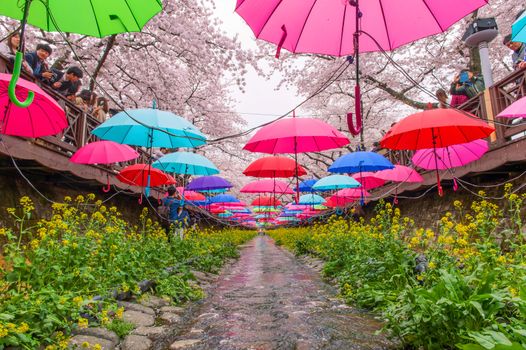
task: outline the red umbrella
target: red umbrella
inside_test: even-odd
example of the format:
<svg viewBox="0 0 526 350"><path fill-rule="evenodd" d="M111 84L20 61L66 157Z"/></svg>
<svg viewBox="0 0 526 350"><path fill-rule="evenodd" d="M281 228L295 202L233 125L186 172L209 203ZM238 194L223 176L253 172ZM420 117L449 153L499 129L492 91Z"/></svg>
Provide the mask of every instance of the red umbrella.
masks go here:
<svg viewBox="0 0 526 350"><path fill-rule="evenodd" d="M273 197L269 196L263 196L261 197L256 199L250 204L253 206L270 206L272 207L279 206L283 203L277 199Z"/></svg>
<svg viewBox="0 0 526 350"><path fill-rule="evenodd" d="M352 177L356 180L362 185L363 189L367 190L382 186L385 182L384 180L376 176L376 173L372 172L362 172L360 173L354 174Z"/></svg>
<svg viewBox="0 0 526 350"><path fill-rule="evenodd" d="M281 178L287 178L295 176L295 175L302 176L307 174L304 168L291 158L275 156L261 158L251 163L242 173L247 176L258 177Z"/></svg>
<svg viewBox="0 0 526 350"><path fill-rule="evenodd" d="M277 180L259 180L250 183L244 186L239 192L246 193L267 193L288 194L295 194L290 188L287 183Z"/></svg>
<svg viewBox="0 0 526 350"><path fill-rule="evenodd" d="M382 147L397 150L403 150L436 149L464 143L487 137L496 130L495 129L475 116L466 112L461 112L454 109L433 109L417 113L405 118L393 126L382 139L380 143ZM443 195L438 169L436 171L438 189L439 195ZM438 168L438 159L435 157L436 168Z"/></svg>
<svg viewBox="0 0 526 350"><path fill-rule="evenodd" d="M30 90L35 93L33 103L26 108L19 107L12 103L8 94L8 88L11 78L11 74L0 74L0 134L35 138L45 136L55 135L61 132L68 125L65 113L61 106L37 85L24 79L19 79L15 89L16 96L21 100L25 100Z"/></svg>
<svg viewBox="0 0 526 350"><path fill-rule="evenodd" d="M189 191L184 189L184 187L177 187L177 190L181 196L182 195L184 194L184 200L193 201L205 201L206 199L206 197L204 195L194 191Z"/></svg>
<svg viewBox="0 0 526 350"><path fill-rule="evenodd" d="M117 177L121 182L131 185L137 186L144 187L148 185L148 173L150 176L150 181L149 186L153 187L160 186L167 184L173 183L174 179L167 174L157 169L153 168L148 164L134 164L126 167L120 171Z"/></svg>

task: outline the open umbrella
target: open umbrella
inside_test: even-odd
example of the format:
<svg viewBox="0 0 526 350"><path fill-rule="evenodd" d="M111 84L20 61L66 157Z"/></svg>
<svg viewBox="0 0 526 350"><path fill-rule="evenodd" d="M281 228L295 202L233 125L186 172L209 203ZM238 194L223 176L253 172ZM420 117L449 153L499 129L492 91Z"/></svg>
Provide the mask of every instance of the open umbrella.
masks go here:
<svg viewBox="0 0 526 350"><path fill-rule="evenodd" d="M299 204L302 205L310 205L323 204L325 201L326 200L322 197L318 195L312 194L308 194L300 196L299 200Z"/></svg>
<svg viewBox="0 0 526 350"><path fill-rule="evenodd" d="M97 141L85 145L76 151L70 159L71 162L81 164L109 164L126 161L138 158L139 154L134 149L129 146L110 141Z"/></svg>
<svg viewBox="0 0 526 350"><path fill-rule="evenodd" d="M247 176L269 178L288 178L296 175L301 176L306 175L306 172L304 168L291 158L275 156L268 157L264 157L256 160L249 165L242 173Z"/></svg>
<svg viewBox="0 0 526 350"><path fill-rule="evenodd" d="M312 189L316 191L326 191L337 190L347 188L356 188L360 187L360 183L351 177L343 175L332 175L323 178L319 180L313 185Z"/></svg>
<svg viewBox="0 0 526 350"><path fill-rule="evenodd" d="M411 115L403 119L394 125L386 134L380 142L381 146L388 149L403 150L436 149L469 142L489 136L495 129L475 116L453 109L432 109ZM438 159L435 157L437 183L439 195L443 195L443 190L440 183L440 178L438 170Z"/></svg>
<svg viewBox="0 0 526 350"><path fill-rule="evenodd" d="M98 37L127 32L139 32L151 18L162 10L162 4L160 0L143 0L139 1L119 0L78 0L74 1L62 0L1 0L0 5L0 15L4 15L21 21L21 33L20 52L16 53L14 74L10 86L10 96L13 103L20 107L27 107L32 103L34 95L32 91L24 102L19 101L13 93L19 77L21 65L23 59L24 41L24 35L26 23L30 23L46 31L58 31L66 33L75 33Z"/></svg>
<svg viewBox="0 0 526 350"><path fill-rule="evenodd" d="M357 173L351 176L358 181L365 190L368 190L382 186L386 182L382 179L377 177L375 172L360 172L362 173Z"/></svg>
<svg viewBox="0 0 526 350"><path fill-rule="evenodd" d="M454 168L463 166L481 158L488 150L488 144L486 140L476 140L468 143L449 146L448 147L432 149L424 149L416 151L412 158L412 162L417 166L426 170L439 169L441 170ZM437 161L435 163L435 157Z"/></svg>
<svg viewBox="0 0 526 350"><path fill-rule="evenodd" d="M117 177L121 182L131 185L142 187L147 186L148 180L151 187L161 186L167 184L173 183L173 179L168 175L157 169L151 168L151 165L147 164L135 164L126 167L120 171Z"/></svg>
<svg viewBox="0 0 526 350"><path fill-rule="evenodd" d="M298 188L295 188L295 191L304 192L313 192L312 186L319 180L317 179L309 179L305 180L300 183L299 184Z"/></svg>
<svg viewBox="0 0 526 350"><path fill-rule="evenodd" d="M522 97L522 98L516 101L509 106L497 115L497 117L502 118L526 118L526 97ZM526 17L525 19L525 25L526 23Z"/></svg>
<svg viewBox="0 0 526 350"><path fill-rule="evenodd" d="M254 181L244 186L239 192L246 193L266 193L287 194L292 194L294 193L290 188L287 183L277 180L257 180L259 181Z"/></svg>
<svg viewBox="0 0 526 350"><path fill-rule="evenodd" d="M360 151L361 152L355 152L349 153L338 158L328 169L329 172L336 173L356 173L377 171L394 168L393 164L383 156L377 153Z"/></svg>
<svg viewBox="0 0 526 350"><path fill-rule="evenodd" d="M167 172L179 174L192 175L212 175L217 174L220 172L212 162L202 155L190 152L173 152L162 157L153 163L153 167Z"/></svg>
<svg viewBox="0 0 526 350"><path fill-rule="evenodd" d="M206 201L206 197L202 194L194 191L187 191L182 187L177 187L176 189L183 198L183 200L185 200L193 202L201 202Z"/></svg>
<svg viewBox="0 0 526 350"><path fill-rule="evenodd" d="M409 167L400 165L395 165L395 168L381 171L375 173L375 177L386 181L399 182L403 183L405 182L412 183L416 183L423 182L422 176L415 170ZM394 203L396 204L398 203L397 196L397 188L395 188Z"/></svg>
<svg viewBox="0 0 526 350"><path fill-rule="evenodd" d="M251 205L254 206L270 206L274 207L282 205L281 201L271 196L262 196L252 201Z"/></svg>
<svg viewBox="0 0 526 350"><path fill-rule="evenodd" d="M521 42L526 43L526 13L525 11L512 25L512 38L511 40L515 42Z"/></svg>
<svg viewBox="0 0 526 350"><path fill-rule="evenodd" d="M234 186L230 182L218 176L203 176L193 180L187 185L186 189L199 192L204 192L216 190L222 190L231 188Z"/></svg>
<svg viewBox="0 0 526 350"><path fill-rule="evenodd" d="M35 84L21 78L16 86L15 93L19 98L26 98L29 92L33 91L34 96L33 105L26 108L22 108L11 102L8 91L9 83L12 75L0 73L0 134L34 138L53 135L60 133L68 125L65 113L55 100Z"/></svg>

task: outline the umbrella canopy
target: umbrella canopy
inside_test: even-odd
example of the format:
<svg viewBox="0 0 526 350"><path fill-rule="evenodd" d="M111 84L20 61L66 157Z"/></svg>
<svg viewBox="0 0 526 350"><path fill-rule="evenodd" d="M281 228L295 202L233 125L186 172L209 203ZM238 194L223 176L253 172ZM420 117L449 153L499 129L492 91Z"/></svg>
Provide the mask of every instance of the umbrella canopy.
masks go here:
<svg viewBox="0 0 526 350"><path fill-rule="evenodd" d="M254 208L252 209L254 213L276 213L281 212L281 210L274 207L271 207L260 206L256 207L252 207Z"/></svg>
<svg viewBox="0 0 526 350"><path fill-rule="evenodd" d="M97 37L101 37L126 32L140 32L146 23L154 16L162 10L162 3L158 0L142 0L138 1L116 0L77 0L73 1L65 0L56 0L38 1L33 0L29 10L28 23L49 32L59 32L75 33ZM24 8L19 0L2 0L0 7L0 14L16 19L22 20Z"/></svg>
<svg viewBox="0 0 526 350"><path fill-rule="evenodd" d="M386 181L401 182L413 182L417 183L419 182L423 182L422 176L415 170L406 166L399 165L395 165L395 168L381 171L375 173L375 177L382 179Z"/></svg>
<svg viewBox="0 0 526 350"><path fill-rule="evenodd" d="M241 201L235 197L235 196L227 194L221 194L223 195L219 195L212 197L209 198L210 203L238 203Z"/></svg>
<svg viewBox="0 0 526 350"><path fill-rule="evenodd" d="M206 137L192 124L185 119L172 113L155 109L137 109L121 112L107 120L92 131L92 133L102 139L114 141L123 144L148 147L164 147L169 148L192 147L196 147L206 143Z"/></svg>
<svg viewBox="0 0 526 350"><path fill-rule="evenodd" d="M190 152L173 152L162 157L153 163L153 167L157 168L166 172L181 174L196 175L212 175L217 174L220 172L213 163L202 155Z"/></svg>
<svg viewBox="0 0 526 350"><path fill-rule="evenodd" d="M299 187L299 192L313 192L312 186L319 180L317 179L309 179L301 182L298 187Z"/></svg>
<svg viewBox="0 0 526 350"><path fill-rule="evenodd" d="M272 156L261 158L251 163L242 173L247 176L257 177L280 178L287 178L295 176L301 176L306 175L305 169L294 160L286 157Z"/></svg>
<svg viewBox="0 0 526 350"><path fill-rule="evenodd" d="M312 194L308 194L300 196L299 200L299 204L302 205L308 205L323 204L325 201L326 200L322 197L318 195Z"/></svg>
<svg viewBox="0 0 526 350"><path fill-rule="evenodd" d="M300 1L296 0L237 0L236 11L248 24L257 38L276 44L294 53L314 53L337 56L353 55L355 51L353 43L353 35L355 31L356 11L349 1L311 0ZM360 35L360 52L380 51L379 45L384 50L391 50L405 44L427 36L443 32L456 22L487 3L487 0L404 0L385 0L381 1L360 1L361 22L360 29L377 39L378 45L367 35Z"/></svg>
<svg viewBox="0 0 526 350"><path fill-rule="evenodd" d="M339 197L335 195L333 195L326 199L326 203L325 201L324 205L331 208L345 207L349 204L354 203L356 200L352 198Z"/></svg>
<svg viewBox="0 0 526 350"><path fill-rule="evenodd" d="M340 190L333 195L337 197L356 200L357 199L365 198L370 196L370 192L364 191L360 189L342 189L344 190Z"/></svg>
<svg viewBox="0 0 526 350"><path fill-rule="evenodd" d="M334 173L351 173L366 172L377 171L394 168L394 165L388 160L380 154L373 152L354 152L342 156L335 161L329 168L328 171Z"/></svg>
<svg viewBox="0 0 526 350"><path fill-rule="evenodd" d="M274 154L316 152L337 148L347 145L349 142L348 138L333 127L318 119L310 118L286 118L274 122L260 129L249 141L242 149L255 152Z"/></svg>
<svg viewBox="0 0 526 350"><path fill-rule="evenodd" d="M362 173L357 173L352 176L352 177L360 183L363 188L367 190L379 187L385 184L385 180L382 179L376 176L377 173L371 172L360 172ZM386 171L388 170L383 170Z"/></svg>
<svg viewBox="0 0 526 350"><path fill-rule="evenodd" d="M513 103L496 116L498 117L505 118L526 118L526 97L523 97L517 101ZM525 26L526 24L526 17L525 19ZM526 33L526 29L525 32ZM525 35L526 38L526 34Z"/></svg>
<svg viewBox="0 0 526 350"><path fill-rule="evenodd" d="M129 146L116 143L112 141L96 141L86 145L77 150L70 159L70 162L82 164L108 164L127 161L130 160L135 159L140 156L134 149Z"/></svg>
<svg viewBox="0 0 526 350"><path fill-rule="evenodd" d="M244 186L239 192L246 193L267 193L288 194L293 194L294 192L290 188L287 183L282 181L278 180L271 179L273 180L260 180L252 182Z"/></svg>
<svg viewBox="0 0 526 350"><path fill-rule="evenodd" d="M468 143L455 145L442 148L417 150L412 158L412 163L421 168L429 170L434 169L448 169L463 166L481 158L488 150L488 143L484 140L476 140Z"/></svg>
<svg viewBox="0 0 526 350"><path fill-rule="evenodd" d="M55 135L61 132L68 124L64 110L60 107L56 101L52 98L37 85L21 78L15 88L15 93L19 100L25 100L30 90L35 93L33 102L28 108L22 108L17 106L11 102L8 93L8 89L11 75L0 73L0 134L35 138L45 136ZM0 8L4 5L0 4Z"/></svg>
<svg viewBox="0 0 526 350"><path fill-rule="evenodd" d="M126 167L119 172L117 179L122 182L127 184L132 185L143 187L148 186L153 187L160 186L173 183L173 178L159 170L154 168L147 164L135 164ZM149 177L149 183L147 182Z"/></svg>
<svg viewBox="0 0 526 350"><path fill-rule="evenodd" d="M321 179L316 182L312 188L313 190L318 191L324 191L337 190L347 188L356 188L360 187L360 183L351 177L343 175L332 175Z"/></svg>
<svg viewBox="0 0 526 350"><path fill-rule="evenodd" d="M467 143L474 140L488 137L495 129L475 116L465 112L461 112L455 109L431 109L408 116L394 125L383 138L380 143L382 147L397 150L409 150L428 149L436 147L441 148L457 144Z"/></svg>
<svg viewBox="0 0 526 350"><path fill-rule="evenodd" d="M521 42L526 43L526 13L525 11L512 25L512 41L517 42Z"/></svg>
<svg viewBox="0 0 526 350"><path fill-rule="evenodd" d="M274 207L279 206L282 204L280 200L277 199L272 196L262 196L252 201L251 205L254 206L270 206Z"/></svg>
<svg viewBox="0 0 526 350"><path fill-rule="evenodd" d="M204 195L197 192L191 191L187 191L182 187L177 187L177 190L182 197L184 195L183 199L189 201L197 202L201 202L206 201L206 197Z"/></svg>
<svg viewBox="0 0 526 350"><path fill-rule="evenodd" d="M207 191L232 188L234 186L230 182L218 176L205 176L194 179L190 182L186 188L186 189L200 192Z"/></svg>

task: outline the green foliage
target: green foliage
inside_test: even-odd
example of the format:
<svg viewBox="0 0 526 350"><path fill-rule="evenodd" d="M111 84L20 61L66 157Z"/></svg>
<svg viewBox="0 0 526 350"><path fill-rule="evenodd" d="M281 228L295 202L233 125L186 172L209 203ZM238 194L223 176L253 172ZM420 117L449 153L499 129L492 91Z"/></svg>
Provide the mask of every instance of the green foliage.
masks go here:
<svg viewBox="0 0 526 350"><path fill-rule="evenodd" d="M113 319L110 323L105 326L108 330L115 332L121 339L125 337L134 329L134 325L131 323L124 321L120 319Z"/></svg>

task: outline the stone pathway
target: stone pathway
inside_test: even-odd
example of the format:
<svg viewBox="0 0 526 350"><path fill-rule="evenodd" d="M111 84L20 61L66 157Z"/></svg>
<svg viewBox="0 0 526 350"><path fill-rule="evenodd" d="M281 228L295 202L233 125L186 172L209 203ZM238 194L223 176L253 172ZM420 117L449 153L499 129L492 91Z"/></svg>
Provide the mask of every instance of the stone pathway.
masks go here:
<svg viewBox="0 0 526 350"><path fill-rule="evenodd" d="M243 247L240 260L227 269L219 279L193 320L183 325L181 336L171 345L169 349L220 349L224 350L251 349L263 350L270 349L387 349L391 344L381 336L373 335L381 327L380 323L368 315L359 312L342 304L335 296L336 290L322 281L318 272L297 260L292 254L275 246L272 240L265 236L259 236Z"/></svg>

